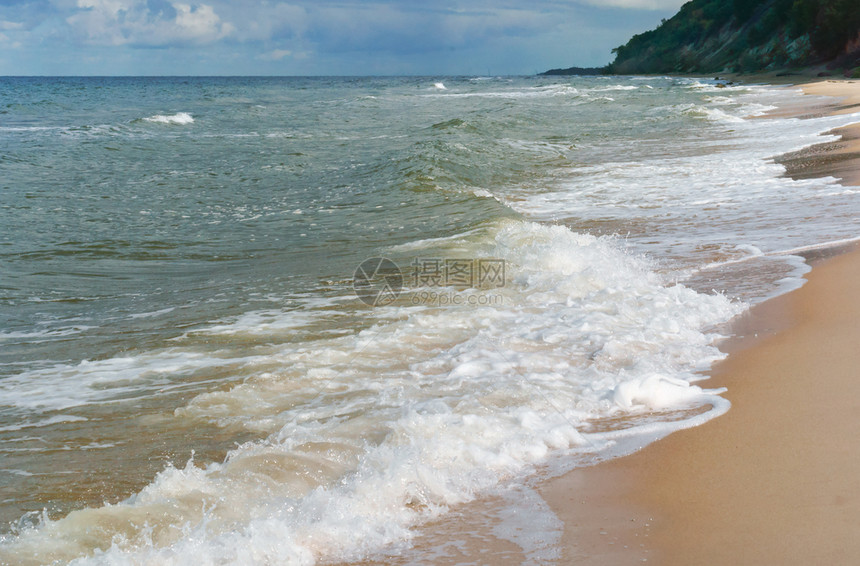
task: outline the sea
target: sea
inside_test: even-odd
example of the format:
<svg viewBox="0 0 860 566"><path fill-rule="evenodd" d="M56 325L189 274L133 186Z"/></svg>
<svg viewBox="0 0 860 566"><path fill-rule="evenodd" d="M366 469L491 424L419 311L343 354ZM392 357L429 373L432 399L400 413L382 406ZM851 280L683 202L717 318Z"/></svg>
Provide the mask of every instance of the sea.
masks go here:
<svg viewBox="0 0 860 566"><path fill-rule="evenodd" d="M608 458L620 457L678 429L695 426L731 410L729 401L706 380L730 321L757 302L799 286L809 267L800 252L857 238L860 191L827 178L793 180L779 162L779 155L836 138L825 132L860 119L860 114L795 118L766 116L768 110L800 100L800 89L678 77L438 77L384 78L236 78L230 77L0 78L0 564L325 564L407 557L425 526L472 502L507 493L508 506L546 529L539 548L512 536L535 563L553 563L559 527L533 488L543 479Z"/></svg>

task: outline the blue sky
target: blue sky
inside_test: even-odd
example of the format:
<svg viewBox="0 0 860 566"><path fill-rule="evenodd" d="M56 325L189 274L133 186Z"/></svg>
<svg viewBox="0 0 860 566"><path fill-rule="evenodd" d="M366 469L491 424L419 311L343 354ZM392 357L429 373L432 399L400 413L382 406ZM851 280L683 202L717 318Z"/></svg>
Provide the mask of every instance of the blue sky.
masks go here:
<svg viewBox="0 0 860 566"><path fill-rule="evenodd" d="M555 67L603 65L611 60L610 50L626 41L632 34L651 29L676 12L684 0L533 0L529 1L435 0L244 0L0 0L0 75L356 75L529 74Z"/></svg>

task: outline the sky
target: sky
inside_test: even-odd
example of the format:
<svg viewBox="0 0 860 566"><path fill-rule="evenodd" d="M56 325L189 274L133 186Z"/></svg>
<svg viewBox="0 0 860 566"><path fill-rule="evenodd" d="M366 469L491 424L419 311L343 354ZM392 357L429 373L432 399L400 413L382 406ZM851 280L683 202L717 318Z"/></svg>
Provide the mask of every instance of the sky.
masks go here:
<svg viewBox="0 0 860 566"><path fill-rule="evenodd" d="M652 29L676 12L685 0L309 0L203 0L0 0L0 75L516 75L537 73L551 68L602 65L612 61L611 49L625 43L633 34Z"/></svg>

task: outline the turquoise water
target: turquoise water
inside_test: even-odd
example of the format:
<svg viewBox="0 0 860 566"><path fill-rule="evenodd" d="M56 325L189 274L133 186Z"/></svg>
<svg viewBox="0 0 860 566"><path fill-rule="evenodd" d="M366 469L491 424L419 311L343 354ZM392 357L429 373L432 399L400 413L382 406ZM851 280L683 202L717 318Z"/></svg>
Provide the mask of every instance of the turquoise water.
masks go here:
<svg viewBox="0 0 860 566"><path fill-rule="evenodd" d="M63 562L104 550L115 563L162 563L197 555L228 563L249 548L267 548L258 563L360 558L405 542L425 520L554 461L577 462L696 423L727 410L726 401L695 383L717 358L715 328L755 301L795 284L804 267L796 249L856 236L859 198L830 179L791 181L771 157L823 140L818 134L857 117L754 120L747 118L798 94L764 87L717 88L713 82L666 78L432 78L0 78L0 513L9 560ZM403 271L405 288L393 303L373 307L357 300L352 280L359 263L373 257L389 257ZM448 261L504 266L503 277L483 286L427 278ZM344 528L358 528L356 541L338 536Z"/></svg>

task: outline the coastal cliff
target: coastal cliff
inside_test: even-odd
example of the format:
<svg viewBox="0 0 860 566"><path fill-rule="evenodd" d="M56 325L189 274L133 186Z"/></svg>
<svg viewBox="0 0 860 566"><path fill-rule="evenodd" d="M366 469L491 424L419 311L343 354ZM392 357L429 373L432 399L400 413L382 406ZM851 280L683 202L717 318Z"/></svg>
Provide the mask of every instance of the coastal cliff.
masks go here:
<svg viewBox="0 0 860 566"><path fill-rule="evenodd" d="M854 0L692 0L682 6L676 15L662 22L656 29L633 36L626 44L613 50L616 59L603 70L608 74L756 72L820 66L834 72L860 77L860 5ZM554 75L565 70L553 70Z"/></svg>

